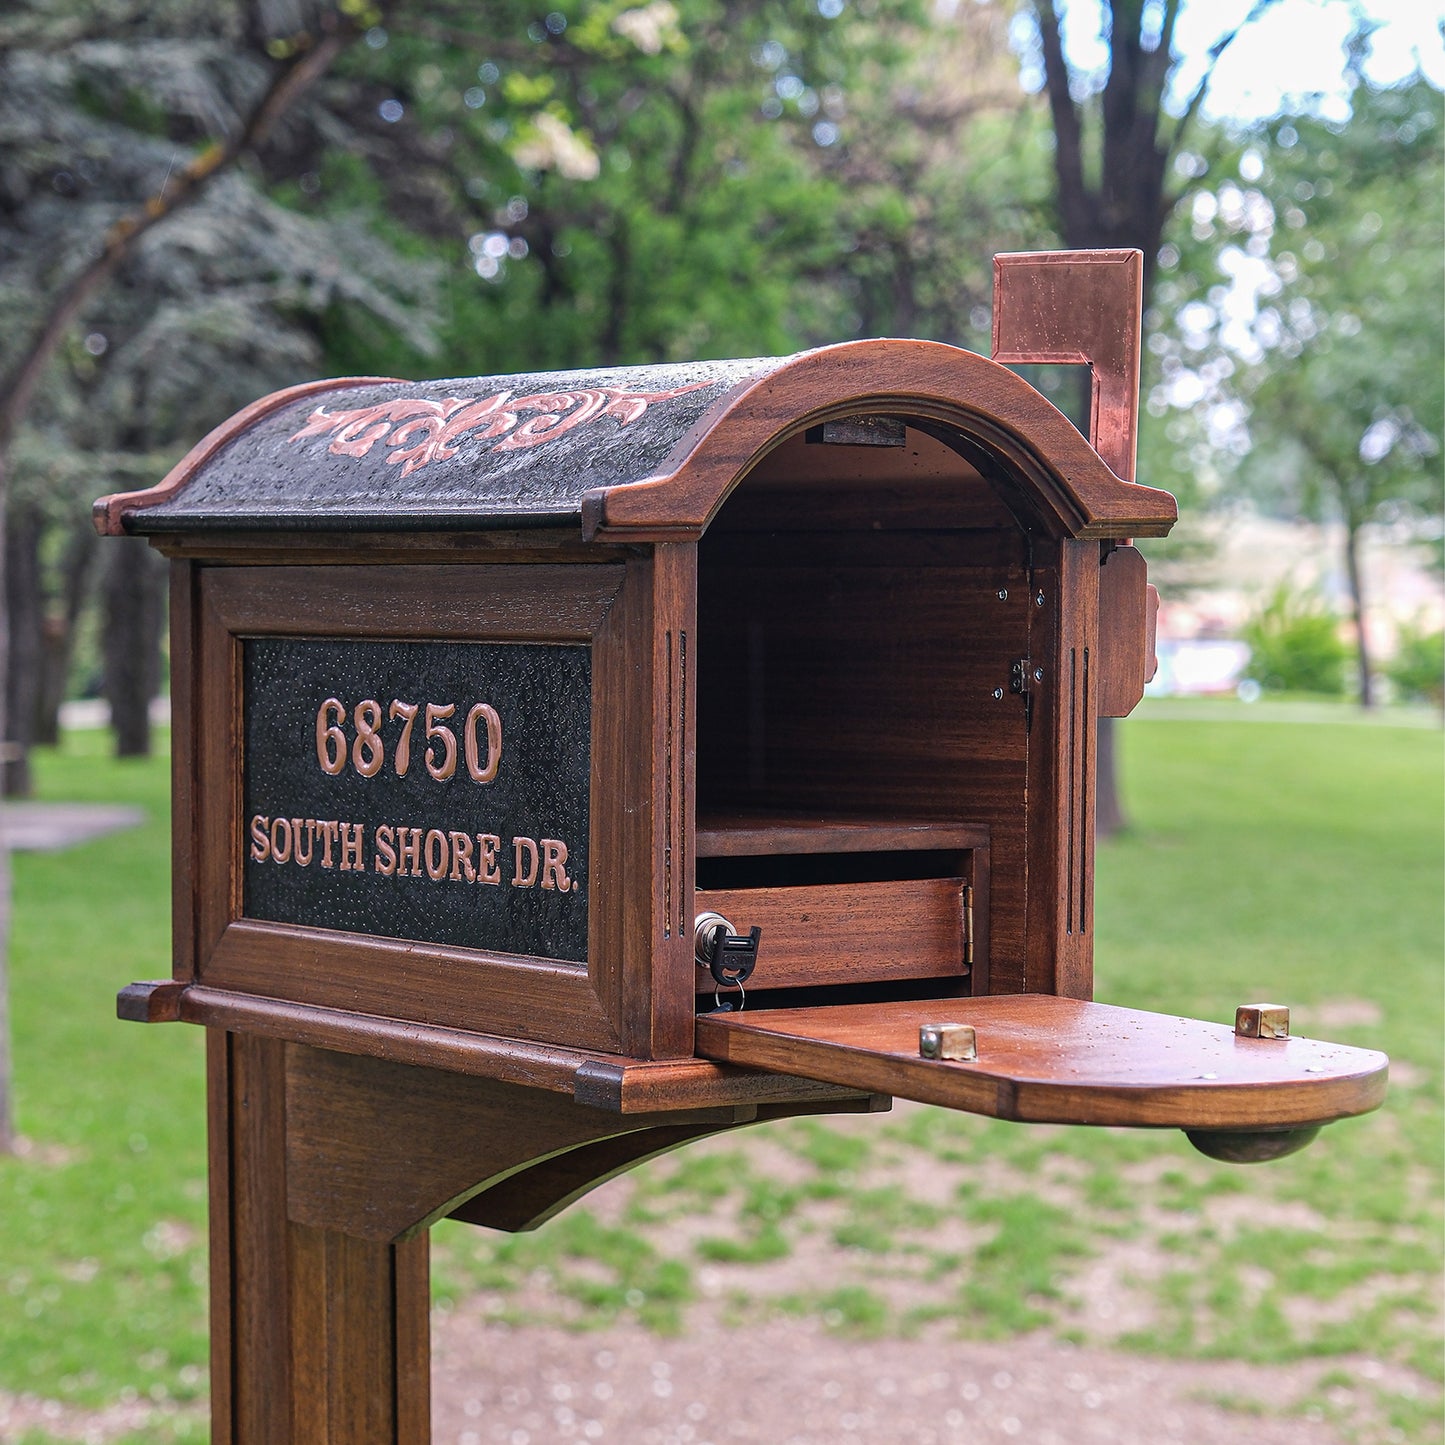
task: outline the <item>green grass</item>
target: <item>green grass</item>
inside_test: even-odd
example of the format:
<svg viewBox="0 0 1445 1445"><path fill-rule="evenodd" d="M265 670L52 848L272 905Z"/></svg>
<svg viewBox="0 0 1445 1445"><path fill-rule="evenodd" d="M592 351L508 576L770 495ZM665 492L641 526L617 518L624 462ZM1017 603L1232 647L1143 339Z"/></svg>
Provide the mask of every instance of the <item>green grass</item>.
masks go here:
<svg viewBox="0 0 1445 1445"><path fill-rule="evenodd" d="M106 757L100 734L78 734L36 759L40 790L47 799L136 803L148 813L145 826L60 853L15 855L11 976L16 1123L31 1152L0 1163L0 1387L93 1406L114 1400L128 1389L158 1402L195 1400L205 1392L205 1181L201 1031L120 1024L115 1018L114 991L134 979L166 976L170 967L166 882L169 866L168 763L164 757L120 766Z"/></svg>
<svg viewBox="0 0 1445 1445"><path fill-rule="evenodd" d="M1262 1362L1319 1359L1322 1381L1371 1357L1417 1372L1417 1398L1364 1386L1376 1413L1417 1441L1440 1440L1441 1315L1445 990L1442 986L1442 756L1439 730L1323 722L1291 728L1242 709L1159 709L1118 729L1130 832L1101 849L1098 868L1098 998L1228 1021L1238 1003L1269 997L1292 1005L1296 1030L1390 1051L1395 1064L1390 1097L1380 1114L1331 1126L1308 1151L1274 1164L1239 1169L1202 1159L1177 1132L1026 1128L918 1107L880 1118L797 1119L654 1160L617 1185L608 1208L574 1207L536 1233L513 1238L448 1224L434 1230L436 1299L443 1308L478 1292L498 1320L550 1319L581 1329L630 1318L660 1331L679 1330L706 1296L740 1321L771 1311L807 1313L839 1333L873 1335L926 1329L993 1338L1031 1329L1156 1353ZM200 1030L116 1023L112 996L122 984L168 972L166 762L112 763L99 734L78 734L36 760L43 797L141 804L147 826L59 854L17 856L12 978L18 1121L30 1152L0 1163L0 1388L93 1407L136 1396L186 1408L205 1392L203 1071ZM157 1419L138 1439L201 1439L205 1428L185 1413ZM1100 1276L1127 1307L1114 1323L1097 1315Z"/></svg>

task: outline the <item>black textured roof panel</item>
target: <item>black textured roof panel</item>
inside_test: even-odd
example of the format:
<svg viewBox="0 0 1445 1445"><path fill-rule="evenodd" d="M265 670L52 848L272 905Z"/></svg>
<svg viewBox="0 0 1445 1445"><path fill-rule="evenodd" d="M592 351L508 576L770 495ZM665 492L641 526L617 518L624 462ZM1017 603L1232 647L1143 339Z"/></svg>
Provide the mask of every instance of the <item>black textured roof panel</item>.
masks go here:
<svg viewBox="0 0 1445 1445"><path fill-rule="evenodd" d="M224 442L165 499L126 512L127 530L141 533L218 530L441 528L572 522L580 515L583 493L658 475L710 409L746 385L785 364L786 358L736 360L419 382L368 382L304 395L271 409Z"/></svg>

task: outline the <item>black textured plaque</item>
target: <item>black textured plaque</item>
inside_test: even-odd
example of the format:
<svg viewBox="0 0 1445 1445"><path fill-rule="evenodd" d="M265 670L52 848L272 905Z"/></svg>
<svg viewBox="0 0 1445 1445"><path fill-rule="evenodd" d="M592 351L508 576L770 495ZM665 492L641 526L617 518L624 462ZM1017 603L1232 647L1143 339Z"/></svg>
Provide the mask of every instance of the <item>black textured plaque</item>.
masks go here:
<svg viewBox="0 0 1445 1445"><path fill-rule="evenodd" d="M591 658L587 645L252 638L244 648L244 914L250 918L584 963L587 955L587 860L590 766ZM404 754L401 746L408 706L417 708Z"/></svg>

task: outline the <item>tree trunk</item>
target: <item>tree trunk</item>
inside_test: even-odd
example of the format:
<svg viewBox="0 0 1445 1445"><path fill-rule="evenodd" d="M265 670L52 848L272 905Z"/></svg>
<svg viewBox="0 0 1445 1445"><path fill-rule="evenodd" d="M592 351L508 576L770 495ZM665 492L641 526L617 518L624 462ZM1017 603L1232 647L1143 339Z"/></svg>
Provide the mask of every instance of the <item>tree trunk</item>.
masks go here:
<svg viewBox="0 0 1445 1445"><path fill-rule="evenodd" d="M152 748L148 706L159 690L161 675L161 646L164 627L165 567L141 538L125 538L111 543L111 558L105 581L103 640L105 697L109 704L118 757L148 757Z"/></svg>
<svg viewBox="0 0 1445 1445"><path fill-rule="evenodd" d="M1101 717L1097 719L1095 836L1100 839L1114 836L1127 827L1128 821L1123 811L1118 783L1116 718Z"/></svg>
<svg viewBox="0 0 1445 1445"><path fill-rule="evenodd" d="M1143 304L1148 310L1163 231L1177 198L1167 188L1170 158L1179 150L1209 87L1215 66L1241 29L1275 1L1257 0L1247 18L1209 48L1206 68L1176 123L1169 119L1162 102L1175 61L1172 44L1180 0L1167 0L1150 23L1159 24L1158 37L1150 44L1142 35L1147 7L1134 0L1112 0L1107 9L1110 64L1095 127L1086 130L1054 0L1033 0L1054 135L1055 207L1063 240L1069 248L1137 247L1144 253ZM1126 826L1117 788L1114 719L1099 718L1097 741L1096 836L1106 837ZM1098 139L1098 180L1092 182L1085 152L1091 135ZM1086 436L1091 402L1087 388L1077 415Z"/></svg>
<svg viewBox="0 0 1445 1445"><path fill-rule="evenodd" d="M6 529L5 591L9 631L9 643L5 682L7 692L3 797L30 797L33 787L28 753L33 743L41 665L41 634L44 609L41 585L40 544L45 522L40 507L29 501L12 503Z"/></svg>
<svg viewBox="0 0 1445 1445"><path fill-rule="evenodd" d="M34 743L41 746L58 746L60 708L65 698L78 626L89 592L98 539L88 517L72 528L61 560L60 610L45 617L42 621L39 696L34 725Z"/></svg>
<svg viewBox="0 0 1445 1445"><path fill-rule="evenodd" d="M1367 710L1373 708L1375 701L1372 680L1371 656L1368 644L1362 584L1362 573L1359 555L1361 524L1347 517L1345 524L1346 533L1345 550L1347 573L1356 630L1360 705Z"/></svg>
<svg viewBox="0 0 1445 1445"><path fill-rule="evenodd" d="M11 914L11 874L9 844L3 816L0 811L0 1155L8 1155L14 1151L15 1135L13 1119L12 1078L8 1000L8 948ZM0 677L6 676L9 635L4 572L6 548L4 544L5 510L3 503L5 476L5 458L0 452ZM4 689L0 689L0 739L6 734L4 711L6 703Z"/></svg>

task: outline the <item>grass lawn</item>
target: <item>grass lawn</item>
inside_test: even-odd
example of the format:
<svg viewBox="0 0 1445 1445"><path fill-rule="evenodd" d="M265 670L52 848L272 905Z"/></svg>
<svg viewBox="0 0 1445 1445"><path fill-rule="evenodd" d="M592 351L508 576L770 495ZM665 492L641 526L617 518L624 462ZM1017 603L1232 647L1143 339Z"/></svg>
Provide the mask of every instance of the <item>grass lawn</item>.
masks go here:
<svg viewBox="0 0 1445 1445"><path fill-rule="evenodd" d="M1389 1439L1439 1439L1444 998L1442 987L1442 751L1439 731L1324 722L1303 726L1191 717L1162 710L1120 726L1121 762L1133 830L1100 851L1098 998L1228 1020L1236 1003L1269 997L1292 1005L1295 1030L1388 1050L1394 1061L1391 1095L1381 1114L1333 1126L1301 1156L1247 1169L1207 1162L1176 1133L1023 1128L917 1107L879 1118L799 1121L746 1132L654 1162L532 1235L509 1238L449 1225L434 1230L438 1305L482 1288L499 1318L558 1318L583 1327L634 1316L661 1330L685 1328L690 1310L709 1302L731 1320L777 1311L815 1314L838 1331L879 1334L933 1330L998 1336L1035 1328L1134 1350L1268 1362L1316 1357L1339 1361L1315 1409L1328 1416L1353 1391L1371 1395ZM147 826L59 854L17 856L12 978L18 1117L27 1152L0 1163L0 1389L95 1408L148 1397L161 1413L135 1439L203 1438L192 1403L205 1392L203 1078L200 1030L117 1024L112 999L119 985L168 971L166 762L111 763L101 734L75 734L38 764L43 797L142 804Z"/></svg>

